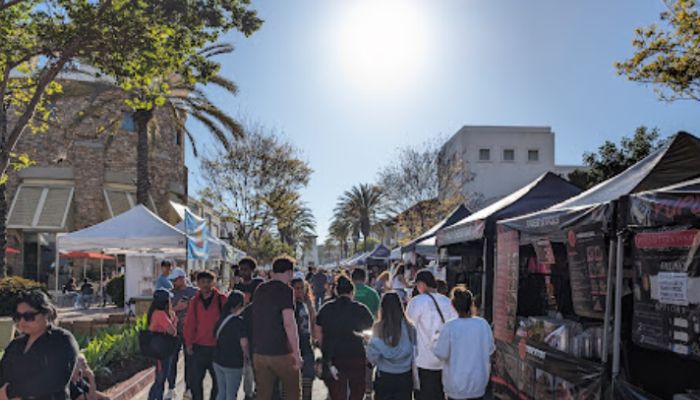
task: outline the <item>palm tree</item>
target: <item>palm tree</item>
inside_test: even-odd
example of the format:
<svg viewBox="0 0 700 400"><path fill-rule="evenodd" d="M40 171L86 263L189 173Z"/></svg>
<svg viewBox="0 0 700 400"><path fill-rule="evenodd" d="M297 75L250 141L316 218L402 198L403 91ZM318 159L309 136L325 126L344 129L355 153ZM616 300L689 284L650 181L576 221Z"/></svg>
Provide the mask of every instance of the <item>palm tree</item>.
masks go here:
<svg viewBox="0 0 700 400"><path fill-rule="evenodd" d="M329 230L330 235L334 240L338 242L340 249L341 257L346 258L348 254L347 240L350 235L352 228L351 224L341 219L334 218L331 223Z"/></svg>
<svg viewBox="0 0 700 400"><path fill-rule="evenodd" d="M381 213L383 213L384 205L384 198L382 190L378 186L369 184L360 184L353 187L347 191L340 197L336 207L336 213L344 214L357 222L357 228L363 237L364 245L364 250L367 251L368 240L372 227Z"/></svg>
<svg viewBox="0 0 700 400"><path fill-rule="evenodd" d="M195 82L179 76L172 76L167 81L170 91L163 106L169 109L175 122L177 129L183 132L192 145L194 155L197 156L196 136L185 126L186 120L191 117L202 123L217 142L229 150L232 139L238 139L244 136L244 130L238 122L212 103L207 96ZM149 170L149 155L150 143L154 125L154 118L157 106L153 105L149 108L136 110L133 115L137 133L137 204L148 204L148 196L150 188ZM205 68L218 68L218 64L209 58L216 56L233 52L233 46L229 44L219 44L204 49L197 54L193 61ZM235 83L215 73L207 81L234 95L238 92Z"/></svg>

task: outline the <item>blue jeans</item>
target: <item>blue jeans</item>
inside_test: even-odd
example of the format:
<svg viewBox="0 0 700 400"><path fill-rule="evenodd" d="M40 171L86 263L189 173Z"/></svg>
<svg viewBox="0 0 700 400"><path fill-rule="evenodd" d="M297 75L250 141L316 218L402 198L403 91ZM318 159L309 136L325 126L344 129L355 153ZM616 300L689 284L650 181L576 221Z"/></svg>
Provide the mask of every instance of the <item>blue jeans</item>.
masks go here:
<svg viewBox="0 0 700 400"><path fill-rule="evenodd" d="M216 400L236 400L242 378L243 372L243 368L229 368L221 366L215 363L213 363L214 370L216 375L218 390Z"/></svg>
<svg viewBox="0 0 700 400"><path fill-rule="evenodd" d="M156 368L156 377L154 382L149 391L148 400L163 400L164 390L165 384L169 373L172 367L173 361L173 355L168 357L157 361Z"/></svg>

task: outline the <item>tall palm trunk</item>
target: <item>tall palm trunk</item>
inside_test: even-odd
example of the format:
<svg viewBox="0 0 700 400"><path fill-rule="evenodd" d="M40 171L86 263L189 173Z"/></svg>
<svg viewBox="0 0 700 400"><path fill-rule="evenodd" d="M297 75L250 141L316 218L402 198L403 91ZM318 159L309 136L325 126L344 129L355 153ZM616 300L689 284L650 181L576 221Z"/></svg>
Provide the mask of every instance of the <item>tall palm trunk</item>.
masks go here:
<svg viewBox="0 0 700 400"><path fill-rule="evenodd" d="M7 235L7 229L6 224L8 211L7 206L6 195L7 183L3 184L0 184L0 277L3 277L7 275L6 255ZM9 107L3 102L0 106L0 165L1 171L6 172L9 165L9 160L6 156L8 152L6 148L6 143L8 123L7 118L7 111Z"/></svg>
<svg viewBox="0 0 700 400"><path fill-rule="evenodd" d="M138 204L142 204L148 207L149 201L150 182L149 173L149 147L148 126L153 117L153 109L147 110L139 110L134 113L133 117L137 132L137 165L136 200Z"/></svg>

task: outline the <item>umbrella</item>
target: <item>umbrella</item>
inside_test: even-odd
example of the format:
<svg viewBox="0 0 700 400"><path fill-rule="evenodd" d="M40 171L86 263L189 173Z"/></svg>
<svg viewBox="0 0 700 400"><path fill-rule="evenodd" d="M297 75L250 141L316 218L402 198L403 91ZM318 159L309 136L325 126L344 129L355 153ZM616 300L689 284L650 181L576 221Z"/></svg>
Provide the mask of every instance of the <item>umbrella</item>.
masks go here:
<svg viewBox="0 0 700 400"><path fill-rule="evenodd" d="M59 255L65 258L84 258L83 271L83 278L87 277L86 276L86 265L88 259L100 259L100 285L102 285L103 279L103 264L104 260L113 260L115 257L96 252L85 252L73 251L75 252L62 253Z"/></svg>
<svg viewBox="0 0 700 400"><path fill-rule="evenodd" d="M21 253L20 250L17 249L13 247L9 246L7 246L6 249L6 254L19 254Z"/></svg>

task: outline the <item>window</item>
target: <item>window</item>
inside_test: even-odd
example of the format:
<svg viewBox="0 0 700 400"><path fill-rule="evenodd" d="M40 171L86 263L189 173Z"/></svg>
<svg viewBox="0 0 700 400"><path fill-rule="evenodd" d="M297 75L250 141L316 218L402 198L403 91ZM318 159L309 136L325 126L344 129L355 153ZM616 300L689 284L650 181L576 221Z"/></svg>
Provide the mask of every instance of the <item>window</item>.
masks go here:
<svg viewBox="0 0 700 400"><path fill-rule="evenodd" d="M122 117L121 128L123 130L130 132L135 132L136 130L135 122L133 117L133 113L131 112L124 112Z"/></svg>
<svg viewBox="0 0 700 400"><path fill-rule="evenodd" d="M528 161L531 162L535 162L539 161L539 150L528 150Z"/></svg>
<svg viewBox="0 0 700 400"><path fill-rule="evenodd" d="M73 186L68 186L56 187L26 186L22 185L18 189L15 195L14 200L9 213L8 222L8 227L13 228L32 228L61 229L65 227L66 220L73 194Z"/></svg>
<svg viewBox="0 0 700 400"><path fill-rule="evenodd" d="M182 140L183 132L179 130L179 131L176 132L176 143L179 147L182 143Z"/></svg>
<svg viewBox="0 0 700 400"><path fill-rule="evenodd" d="M486 148L481 148L483 149L479 149L479 161L490 161L490 149Z"/></svg>
<svg viewBox="0 0 700 400"><path fill-rule="evenodd" d="M136 196L135 191L119 188L114 188L110 187L104 189L104 194L108 209L109 216L113 217L128 211L132 208L137 205ZM156 208L153 199L149 194L149 203L147 207L152 211L156 213Z"/></svg>
<svg viewBox="0 0 700 400"><path fill-rule="evenodd" d="M503 161L514 161L515 159L515 153L514 149L504 149L503 152Z"/></svg>

